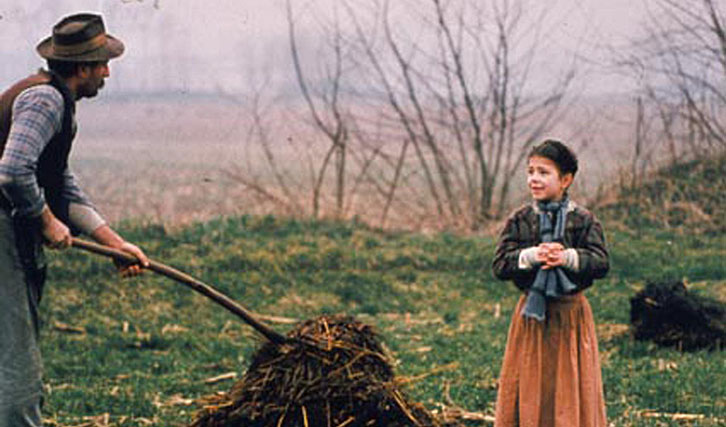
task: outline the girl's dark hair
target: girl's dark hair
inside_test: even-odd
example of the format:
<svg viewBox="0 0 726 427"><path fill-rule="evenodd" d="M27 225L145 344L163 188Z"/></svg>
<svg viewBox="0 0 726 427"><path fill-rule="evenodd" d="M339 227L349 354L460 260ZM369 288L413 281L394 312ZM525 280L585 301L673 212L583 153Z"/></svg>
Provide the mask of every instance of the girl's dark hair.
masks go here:
<svg viewBox="0 0 726 427"><path fill-rule="evenodd" d="M571 149L561 142L553 139L548 139L543 142L532 149L529 155L529 157L537 156L546 158L553 161L557 166L561 174L564 175L570 173L574 176L578 169L578 161L576 156Z"/></svg>

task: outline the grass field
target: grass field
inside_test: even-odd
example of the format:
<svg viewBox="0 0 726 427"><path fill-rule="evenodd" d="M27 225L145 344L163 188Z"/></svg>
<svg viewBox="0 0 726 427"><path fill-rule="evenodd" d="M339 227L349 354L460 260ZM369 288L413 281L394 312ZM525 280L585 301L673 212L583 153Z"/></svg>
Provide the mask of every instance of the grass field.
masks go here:
<svg viewBox="0 0 726 427"><path fill-rule="evenodd" d="M280 318L308 319L324 313L347 312L374 326L393 355L398 376L417 378L406 388L410 398L432 408L459 406L468 411L491 415L496 394L496 382L512 309L519 294L512 285L492 279L489 267L495 241L489 237L383 232L352 223L312 222L246 216L201 223L168 233L162 226L120 225L125 236L143 246L152 258L181 269L217 287L257 313ZM116 276L109 260L71 249L51 256L50 278L43 302L42 351L45 359L47 392L45 411L49 426L171 426L188 424L202 397L230 388L235 379L209 381L224 374L241 376L260 340L244 322L184 286L152 274L127 281ZM667 278L687 278L691 291L726 301L725 239L722 234L696 236L664 233L641 233L637 238L625 232L608 232L613 267L609 276L587 291L597 322L609 420L616 426L661 426L685 424L666 417L646 417L646 411L704 416L685 425L714 426L726 423L726 359L721 352L683 353L632 340L628 333L629 299L646 281ZM282 333L293 326L274 318L273 326ZM488 425L470 420L470 425Z"/></svg>

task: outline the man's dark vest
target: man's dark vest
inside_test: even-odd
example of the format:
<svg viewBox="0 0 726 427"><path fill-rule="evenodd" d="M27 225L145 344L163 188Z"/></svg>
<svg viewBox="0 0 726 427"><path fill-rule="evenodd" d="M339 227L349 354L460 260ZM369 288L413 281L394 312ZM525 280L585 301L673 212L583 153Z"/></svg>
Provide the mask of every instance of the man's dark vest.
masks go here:
<svg viewBox="0 0 726 427"><path fill-rule="evenodd" d="M60 76L53 72L41 71L20 81L0 95L0 157L3 152L11 126L12 106L17 96L23 91L31 87L43 84L49 84L55 88L62 94L64 105L61 128L59 132L55 134L40 155L36 171L36 178L39 186L43 190L46 202L56 216L68 225L68 202L62 197L64 182L63 176L68 164L68 159L75 134L74 124L75 100L67 86Z"/></svg>

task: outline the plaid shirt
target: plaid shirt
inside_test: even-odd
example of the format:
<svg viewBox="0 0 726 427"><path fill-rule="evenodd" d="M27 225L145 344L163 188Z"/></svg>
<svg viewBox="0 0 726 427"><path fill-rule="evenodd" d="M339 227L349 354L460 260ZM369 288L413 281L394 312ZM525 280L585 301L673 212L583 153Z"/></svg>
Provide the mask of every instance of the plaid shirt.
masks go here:
<svg viewBox="0 0 726 427"><path fill-rule="evenodd" d="M36 173L39 158L44 149L54 135L61 130L63 110L63 98L59 91L49 85L38 85L23 91L15 100L12 113L12 123L0 164L0 187L13 206L15 214L22 217L34 217L40 215L45 203L43 193L37 182ZM62 197L73 203L93 208L91 202L79 187L72 172L67 168L64 172L64 184Z"/></svg>
<svg viewBox="0 0 726 427"><path fill-rule="evenodd" d="M609 257L601 225L592 213L571 201L568 207L563 242L565 248L575 248L579 258L577 271L566 270L568 277L581 290L591 286L594 280L604 277L609 269ZM513 280L516 286L523 291L529 289L539 269L521 269L519 265L519 258L521 250L541 244L539 228L538 210L535 203L521 208L511 215L500 235L492 265L493 272L496 277L503 280Z"/></svg>

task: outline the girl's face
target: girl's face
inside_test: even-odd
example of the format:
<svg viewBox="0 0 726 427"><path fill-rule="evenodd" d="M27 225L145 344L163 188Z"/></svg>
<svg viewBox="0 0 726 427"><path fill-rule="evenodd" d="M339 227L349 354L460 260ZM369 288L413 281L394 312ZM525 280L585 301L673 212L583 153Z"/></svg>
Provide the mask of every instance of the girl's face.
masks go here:
<svg viewBox="0 0 726 427"><path fill-rule="evenodd" d="M573 175L569 173L561 176L560 171L555 162L547 158L539 156L531 156L528 162L527 183L533 198L538 201L558 201L562 199L566 190L573 181Z"/></svg>

